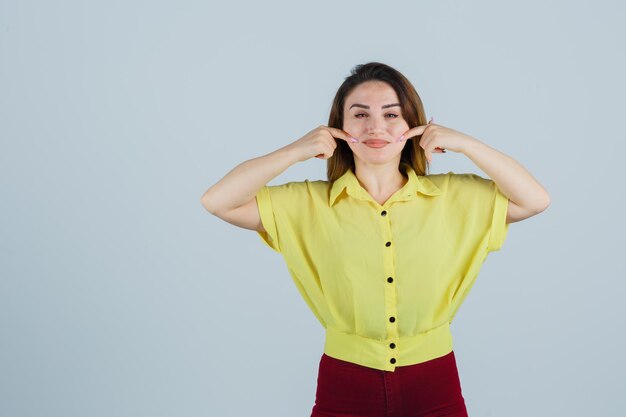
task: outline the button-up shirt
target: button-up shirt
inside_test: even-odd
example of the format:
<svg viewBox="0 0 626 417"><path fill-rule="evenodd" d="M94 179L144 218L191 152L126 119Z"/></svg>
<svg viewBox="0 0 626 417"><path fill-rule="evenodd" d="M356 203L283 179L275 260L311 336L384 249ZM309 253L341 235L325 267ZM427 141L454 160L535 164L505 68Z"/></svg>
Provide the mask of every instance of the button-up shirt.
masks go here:
<svg viewBox="0 0 626 417"><path fill-rule="evenodd" d="M459 307L468 294L488 253L500 249L508 231L506 220L508 199L492 180L470 173L456 173L417 175L410 165L401 162L401 169L409 180L381 206L363 187L350 169L334 182L306 180L262 187L256 196L264 232L257 232L265 244L283 256L289 272L301 295L325 330L324 353L335 358L382 370L394 371L395 367L419 363L445 355L452 350L451 323Z"/></svg>

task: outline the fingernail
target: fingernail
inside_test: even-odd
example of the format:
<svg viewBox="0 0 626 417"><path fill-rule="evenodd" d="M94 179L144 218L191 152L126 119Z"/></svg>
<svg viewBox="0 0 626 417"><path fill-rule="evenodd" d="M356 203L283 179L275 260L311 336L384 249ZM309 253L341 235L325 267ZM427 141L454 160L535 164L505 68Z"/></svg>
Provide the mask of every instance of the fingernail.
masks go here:
<svg viewBox="0 0 626 417"><path fill-rule="evenodd" d="M399 139L399 142L402 142L404 139L404 135L401 135Z"/></svg>
<svg viewBox="0 0 626 417"><path fill-rule="evenodd" d="M349 138L351 142L355 143L358 142L358 139L354 138L355 137L351 137Z"/></svg>
<svg viewBox="0 0 626 417"><path fill-rule="evenodd" d="M431 117L430 121L428 122L430 123L434 121L434 117Z"/></svg>

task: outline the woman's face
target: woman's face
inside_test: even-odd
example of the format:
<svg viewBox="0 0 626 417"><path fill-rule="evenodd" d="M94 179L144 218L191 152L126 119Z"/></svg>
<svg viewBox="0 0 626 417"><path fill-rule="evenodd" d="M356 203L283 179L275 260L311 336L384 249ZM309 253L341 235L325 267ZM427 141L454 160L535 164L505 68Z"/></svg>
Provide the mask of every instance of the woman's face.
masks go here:
<svg viewBox="0 0 626 417"><path fill-rule="evenodd" d="M385 82L377 81L367 81L356 87L345 99L344 110L343 130L361 141L357 143L347 142L356 157L366 162L384 163L398 158L407 141L396 142L399 137L409 129L407 122L403 118L398 97L394 89ZM381 139L384 146L376 147L367 145L367 140Z"/></svg>

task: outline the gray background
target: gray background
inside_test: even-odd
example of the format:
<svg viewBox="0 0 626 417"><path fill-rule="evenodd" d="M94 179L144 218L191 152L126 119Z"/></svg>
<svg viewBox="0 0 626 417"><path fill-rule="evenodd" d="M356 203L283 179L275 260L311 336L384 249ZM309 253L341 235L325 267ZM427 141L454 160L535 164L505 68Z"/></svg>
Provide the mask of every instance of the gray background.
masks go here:
<svg viewBox="0 0 626 417"><path fill-rule="evenodd" d="M283 147L327 120L333 95L354 64L377 60L396 67L413 82L434 121L473 136L518 160L548 189L553 203L542 214L511 226L503 249L490 255L451 328L466 403L471 416L623 416L625 404L624 210L623 183L625 64L623 18L626 10L618 1L430 2L243 2L0 1L0 416L309 416L325 334L294 286L281 257L265 246L255 232L237 228L208 213L198 201L203 192L239 163ZM314 158L290 168L269 183L325 178L325 161ZM463 154L434 154L433 172L482 172Z"/></svg>

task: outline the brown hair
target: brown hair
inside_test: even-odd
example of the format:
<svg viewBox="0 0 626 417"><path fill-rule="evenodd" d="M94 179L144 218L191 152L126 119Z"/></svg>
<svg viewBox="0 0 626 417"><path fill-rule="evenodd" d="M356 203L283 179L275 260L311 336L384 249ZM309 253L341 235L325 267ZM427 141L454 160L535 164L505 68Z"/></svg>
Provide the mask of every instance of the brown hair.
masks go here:
<svg viewBox="0 0 626 417"><path fill-rule="evenodd" d="M343 123L345 99L355 87L367 81L381 81L387 83L395 90L400 102L402 115L410 128L427 124L426 117L422 102L417 92L409 80L397 70L385 64L377 62L356 65L339 88L333 101L329 117L328 126L339 129L343 129ZM353 153L348 144L342 140L336 140L337 146L333 154L327 161L327 176L329 182L333 182L350 169L354 170L355 166ZM405 162L413 168L417 175L425 175L429 166L424 151L419 144L420 135L407 140L405 146L402 151L400 163Z"/></svg>

